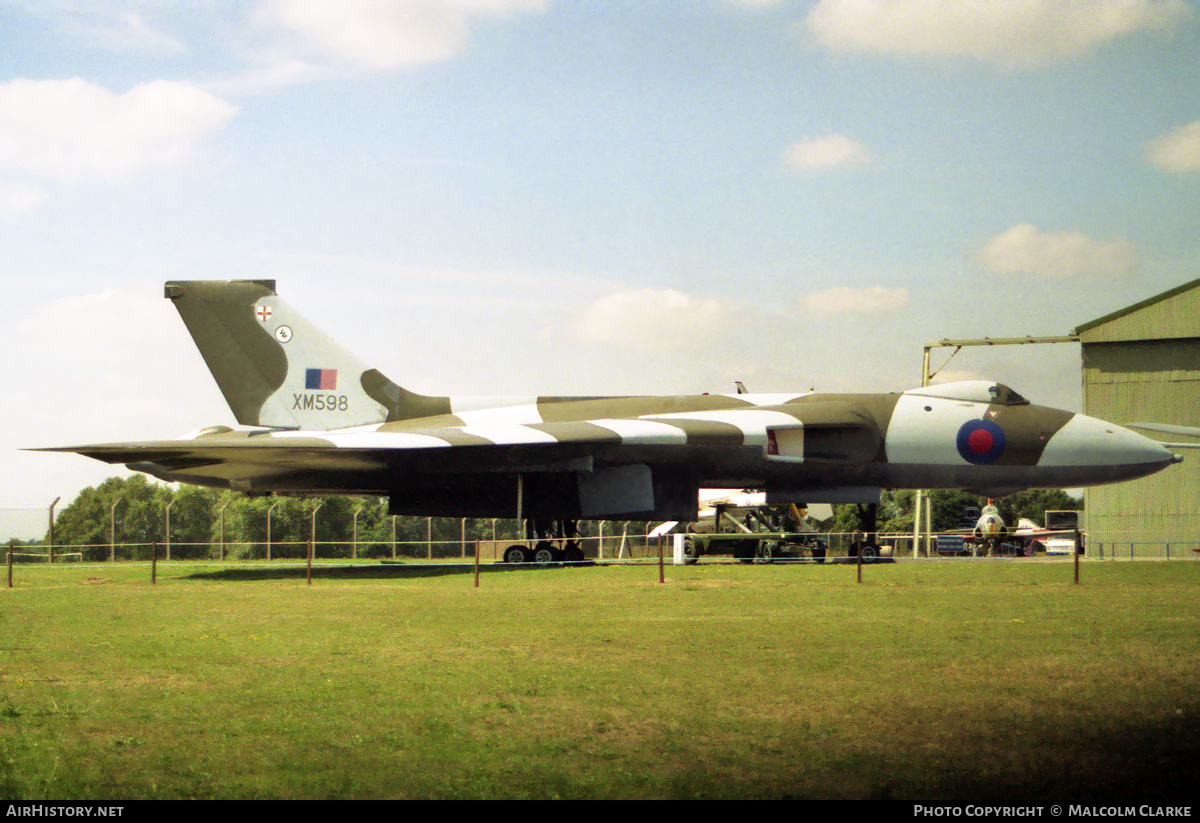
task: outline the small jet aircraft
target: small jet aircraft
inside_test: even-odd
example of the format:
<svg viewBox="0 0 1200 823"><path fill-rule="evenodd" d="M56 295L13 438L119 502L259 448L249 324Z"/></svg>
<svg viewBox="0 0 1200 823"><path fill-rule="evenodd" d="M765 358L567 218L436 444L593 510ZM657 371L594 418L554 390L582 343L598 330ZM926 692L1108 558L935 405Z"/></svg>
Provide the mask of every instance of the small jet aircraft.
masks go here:
<svg viewBox="0 0 1200 823"><path fill-rule="evenodd" d="M973 529L973 537L977 547L985 551L990 556L998 553L1001 542L1008 532L1007 527L996 506L988 499Z"/></svg>
<svg viewBox="0 0 1200 823"><path fill-rule="evenodd" d="M240 425L212 427L178 439L51 448L146 472L162 480L236 489L251 493L388 495L392 514L561 519L696 520L699 488L761 489L772 506L802 501L876 503L882 488L962 488L993 497L1032 487L1077 487L1124 481L1158 471L1180 459L1151 439L1098 419L1031 404L1005 385L981 381L941 384L894 394L821 394L815 393L589 397L451 397L419 395L404 389L336 343L278 297L274 281L174 281L165 286Z"/></svg>

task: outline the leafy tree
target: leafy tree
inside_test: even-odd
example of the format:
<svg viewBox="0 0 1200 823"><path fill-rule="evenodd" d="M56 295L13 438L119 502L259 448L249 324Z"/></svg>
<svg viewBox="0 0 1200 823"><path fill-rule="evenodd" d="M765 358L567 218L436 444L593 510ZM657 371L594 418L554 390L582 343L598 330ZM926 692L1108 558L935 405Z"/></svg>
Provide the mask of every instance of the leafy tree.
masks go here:
<svg viewBox="0 0 1200 823"><path fill-rule="evenodd" d="M150 484L142 474L127 478L111 477L98 486L85 488L55 519L55 539L61 545L87 546L83 551L86 560L98 560L107 558L113 508L115 502L115 539L117 543L148 543L161 538L161 518L155 518L155 499L157 486Z"/></svg>
<svg viewBox="0 0 1200 823"><path fill-rule="evenodd" d="M159 516L165 526L167 505L170 505L170 537L172 557L180 559L193 559L206 558L212 555L209 544L215 516L215 508L218 498L218 492L212 489L194 486L181 486L176 491L167 486L159 486Z"/></svg>
<svg viewBox="0 0 1200 823"><path fill-rule="evenodd" d="M980 496L961 490L935 490L930 493L931 507L931 531L942 532L958 529L965 524L964 515L968 507L981 509L986 501ZM970 526L974 526L975 520L972 516Z"/></svg>
<svg viewBox="0 0 1200 823"><path fill-rule="evenodd" d="M914 524L913 509L915 497L915 492L910 490L884 490L882 494L877 517L879 532L898 532L911 533Z"/></svg>

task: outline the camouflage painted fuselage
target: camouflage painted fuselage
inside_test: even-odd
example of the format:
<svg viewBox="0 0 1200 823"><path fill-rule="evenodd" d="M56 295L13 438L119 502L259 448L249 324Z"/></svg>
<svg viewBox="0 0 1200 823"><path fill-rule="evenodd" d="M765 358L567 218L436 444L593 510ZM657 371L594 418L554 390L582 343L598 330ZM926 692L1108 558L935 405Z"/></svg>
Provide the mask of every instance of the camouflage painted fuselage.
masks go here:
<svg viewBox="0 0 1200 823"><path fill-rule="evenodd" d="M695 516L698 488L764 488L770 502L870 502L885 488L964 488L995 496L1030 487L1077 487L1125 480L1157 471L1177 459L1154 441L1100 420L1030 404L1005 386L977 381L881 395L752 394L657 397L436 398L407 392L336 344L277 297L271 282L169 282L166 288L243 428L216 427L179 440L73 447L66 450L141 470L167 480L234 488L250 492L357 493L390 496L393 513L509 517L690 519Z"/></svg>

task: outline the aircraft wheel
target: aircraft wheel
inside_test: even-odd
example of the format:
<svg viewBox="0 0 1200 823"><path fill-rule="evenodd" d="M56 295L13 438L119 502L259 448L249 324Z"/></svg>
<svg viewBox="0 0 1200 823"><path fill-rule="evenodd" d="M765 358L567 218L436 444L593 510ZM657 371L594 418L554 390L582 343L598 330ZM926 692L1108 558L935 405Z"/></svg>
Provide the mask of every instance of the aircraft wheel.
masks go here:
<svg viewBox="0 0 1200 823"><path fill-rule="evenodd" d="M864 559L874 559L879 557L880 555L879 547L871 544L865 544L862 548L862 556Z"/></svg>
<svg viewBox="0 0 1200 823"><path fill-rule="evenodd" d="M505 563L517 564L525 562L526 558L526 550L523 546L514 545L505 550L503 557Z"/></svg>
<svg viewBox="0 0 1200 823"><path fill-rule="evenodd" d="M690 539L684 539L683 552L684 563L687 565L695 564L698 560L699 555L698 550L694 541Z"/></svg>
<svg viewBox="0 0 1200 823"><path fill-rule="evenodd" d="M771 543L767 541L763 541L759 543L756 554L760 561L766 563L770 563L773 561L774 553L773 547Z"/></svg>
<svg viewBox="0 0 1200 823"><path fill-rule="evenodd" d="M533 562L541 565L545 565L555 561L555 553L552 546L549 542L544 541L536 545L533 554Z"/></svg>
<svg viewBox="0 0 1200 823"><path fill-rule="evenodd" d="M818 563L824 563L826 559L826 548L813 548L811 551L811 556L814 561Z"/></svg>
<svg viewBox="0 0 1200 823"><path fill-rule="evenodd" d="M585 556L583 550L572 540L567 546L563 553L563 559L568 562L580 562L585 560Z"/></svg>

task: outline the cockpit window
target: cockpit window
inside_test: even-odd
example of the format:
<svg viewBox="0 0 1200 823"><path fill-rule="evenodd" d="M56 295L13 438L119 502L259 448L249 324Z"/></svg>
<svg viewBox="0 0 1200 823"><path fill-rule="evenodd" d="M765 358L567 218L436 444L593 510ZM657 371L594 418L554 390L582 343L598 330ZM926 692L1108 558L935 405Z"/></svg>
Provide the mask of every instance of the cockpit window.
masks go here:
<svg viewBox="0 0 1200 823"><path fill-rule="evenodd" d="M989 392L992 398L992 403L1003 405L1026 405L1030 402L1004 384L995 384L989 388Z"/></svg>
<svg viewBox="0 0 1200 823"><path fill-rule="evenodd" d="M1030 402L1006 385L987 381L963 381L930 386L921 389L911 390L908 394L971 402L1010 406L1026 405Z"/></svg>

